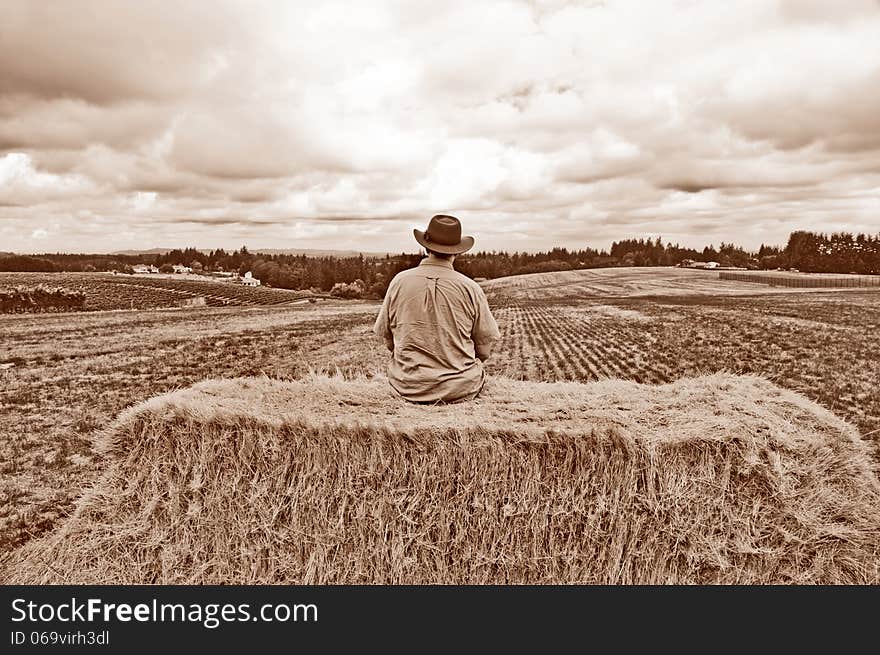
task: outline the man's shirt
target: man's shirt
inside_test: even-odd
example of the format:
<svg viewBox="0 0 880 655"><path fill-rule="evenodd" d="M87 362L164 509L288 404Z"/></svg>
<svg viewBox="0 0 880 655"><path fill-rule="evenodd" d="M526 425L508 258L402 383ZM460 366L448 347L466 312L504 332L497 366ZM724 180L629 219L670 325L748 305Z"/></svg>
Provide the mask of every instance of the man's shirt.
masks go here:
<svg viewBox="0 0 880 655"><path fill-rule="evenodd" d="M393 338L394 350L388 373L390 383L405 399L418 402L466 400L475 397L483 386L485 374L482 363L475 355L475 344L487 344L499 338L500 333L483 291L477 283L453 269L452 262L426 257L417 267L400 272L390 283L381 309L374 326L374 333L387 339Z"/></svg>

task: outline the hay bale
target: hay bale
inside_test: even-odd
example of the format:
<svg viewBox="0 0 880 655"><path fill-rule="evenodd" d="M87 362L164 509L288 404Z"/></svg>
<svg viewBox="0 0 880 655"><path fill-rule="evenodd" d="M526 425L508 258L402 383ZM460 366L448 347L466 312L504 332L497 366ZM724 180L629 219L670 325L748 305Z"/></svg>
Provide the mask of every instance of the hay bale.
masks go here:
<svg viewBox="0 0 880 655"><path fill-rule="evenodd" d="M609 380L585 384L492 380L481 398L466 405L418 407L391 396L384 378L352 380L315 376L294 383L258 378L210 381L155 398L127 410L99 440L98 448L112 460L105 475L80 501L75 512L59 530L8 555L0 572L7 583L877 583L880 579L880 485L868 449L851 426L807 399L756 377L714 375L657 386Z"/></svg>

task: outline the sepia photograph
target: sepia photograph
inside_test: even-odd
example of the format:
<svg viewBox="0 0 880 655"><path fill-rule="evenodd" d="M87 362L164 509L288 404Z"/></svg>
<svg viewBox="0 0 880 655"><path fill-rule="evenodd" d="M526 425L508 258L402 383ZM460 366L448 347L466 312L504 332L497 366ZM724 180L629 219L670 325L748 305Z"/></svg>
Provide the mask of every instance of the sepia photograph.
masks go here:
<svg viewBox="0 0 880 655"><path fill-rule="evenodd" d="M295 586L303 599L309 587L879 586L880 570L880 3L876 0L704 0L244 1L1 0L0 25L0 584L17 585ZM311 605L290 605L274 621L309 620ZM13 604L13 621L48 621L22 604Z"/></svg>

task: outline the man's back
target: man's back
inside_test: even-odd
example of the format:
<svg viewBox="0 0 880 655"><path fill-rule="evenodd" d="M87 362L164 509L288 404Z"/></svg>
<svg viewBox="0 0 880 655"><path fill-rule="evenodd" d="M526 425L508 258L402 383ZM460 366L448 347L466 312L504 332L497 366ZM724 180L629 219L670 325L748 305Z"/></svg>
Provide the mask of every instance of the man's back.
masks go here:
<svg viewBox="0 0 880 655"><path fill-rule="evenodd" d="M390 284L374 328L375 333L387 339L393 338L393 358L388 370L389 382L406 399L417 402L466 400L475 397L482 387L485 374L476 350L482 344L489 344L500 336L497 325L479 285L453 269L452 262L432 256L423 260L419 266L399 273Z"/></svg>

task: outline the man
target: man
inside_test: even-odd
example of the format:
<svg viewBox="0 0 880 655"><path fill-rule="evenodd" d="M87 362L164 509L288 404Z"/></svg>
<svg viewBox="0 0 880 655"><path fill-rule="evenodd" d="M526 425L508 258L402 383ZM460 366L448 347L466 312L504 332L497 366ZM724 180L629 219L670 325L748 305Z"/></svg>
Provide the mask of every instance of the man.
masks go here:
<svg viewBox="0 0 880 655"><path fill-rule="evenodd" d="M427 257L415 268L403 271L394 277L389 286L373 331L383 338L392 355L388 370L389 383L404 399L419 403L452 402L471 400L479 394L485 382L486 375L482 364L490 355L493 344L500 336L497 324L491 313L484 293L479 285L453 268L454 257L474 247L474 237L461 235L461 224L456 217L445 215L434 215L425 231L414 229L415 240L427 250Z"/></svg>

